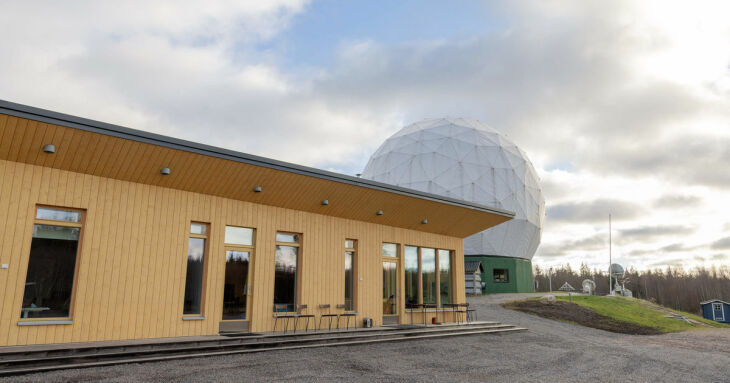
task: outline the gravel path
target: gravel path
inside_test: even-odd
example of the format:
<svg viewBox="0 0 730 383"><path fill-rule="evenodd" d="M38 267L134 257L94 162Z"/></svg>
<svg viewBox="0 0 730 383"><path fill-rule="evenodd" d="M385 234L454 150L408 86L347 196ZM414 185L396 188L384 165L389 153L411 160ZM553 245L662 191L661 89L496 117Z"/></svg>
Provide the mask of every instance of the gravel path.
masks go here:
<svg viewBox="0 0 730 383"><path fill-rule="evenodd" d="M549 320L501 308L497 303L527 297L525 294L506 294L497 296L470 297L469 301L478 309L480 320L494 320L529 328L527 332L359 346L322 348L219 357L65 371L0 379L0 382L82 382L93 381L116 382L227 382L250 381L398 381L411 382L486 381L603 382L730 382L730 330L703 330L655 336L621 335Z"/></svg>

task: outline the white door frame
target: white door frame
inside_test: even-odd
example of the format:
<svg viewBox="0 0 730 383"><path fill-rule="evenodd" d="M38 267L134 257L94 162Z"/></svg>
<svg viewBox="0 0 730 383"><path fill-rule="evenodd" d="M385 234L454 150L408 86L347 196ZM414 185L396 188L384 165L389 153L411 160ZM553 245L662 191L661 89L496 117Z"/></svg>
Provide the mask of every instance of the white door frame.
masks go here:
<svg viewBox="0 0 730 383"><path fill-rule="evenodd" d="M725 321L724 309L724 305L721 303L711 303L711 307L713 314L713 320L718 321L718 317L717 319L716 314L717 310L715 310L715 306L716 304L720 305L720 313L723 315L721 316L723 317L719 318L721 321Z"/></svg>

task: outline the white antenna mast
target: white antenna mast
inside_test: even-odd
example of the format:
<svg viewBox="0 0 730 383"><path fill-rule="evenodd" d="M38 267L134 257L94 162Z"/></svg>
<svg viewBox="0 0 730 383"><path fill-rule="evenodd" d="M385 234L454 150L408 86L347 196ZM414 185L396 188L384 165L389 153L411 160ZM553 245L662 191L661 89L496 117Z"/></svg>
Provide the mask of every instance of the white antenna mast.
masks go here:
<svg viewBox="0 0 730 383"><path fill-rule="evenodd" d="M609 295L613 295L612 272L611 267L612 269L612 254L611 233L611 215L609 212Z"/></svg>

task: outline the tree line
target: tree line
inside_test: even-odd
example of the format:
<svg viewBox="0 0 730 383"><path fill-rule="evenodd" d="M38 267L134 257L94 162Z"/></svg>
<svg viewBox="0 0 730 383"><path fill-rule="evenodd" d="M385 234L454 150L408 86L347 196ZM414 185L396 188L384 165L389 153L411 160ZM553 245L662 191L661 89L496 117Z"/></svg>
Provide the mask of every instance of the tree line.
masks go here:
<svg viewBox="0 0 730 383"><path fill-rule="evenodd" d="M631 268L624 273L625 287L632 291L634 297L651 301L670 308L692 313L701 313L700 302L712 299L719 299L730 302L730 267L724 265L719 267L714 266L710 268L700 267L688 270L678 267L640 271ZM582 281L589 278L596 283L595 295L607 295L609 291L609 277L607 271L603 270L591 269L582 263L579 270L574 270L567 264L556 268L545 268L535 265L533 270L535 286L535 291L542 292L550 291L550 278L552 282L552 290L557 291L566 281L578 291L582 290Z"/></svg>

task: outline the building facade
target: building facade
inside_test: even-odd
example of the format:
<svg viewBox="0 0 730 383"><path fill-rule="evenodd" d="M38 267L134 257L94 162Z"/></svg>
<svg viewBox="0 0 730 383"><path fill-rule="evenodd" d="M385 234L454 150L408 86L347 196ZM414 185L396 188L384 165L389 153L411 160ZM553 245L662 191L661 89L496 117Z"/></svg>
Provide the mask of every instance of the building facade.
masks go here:
<svg viewBox="0 0 730 383"><path fill-rule="evenodd" d="M275 314L299 311L302 304L316 319L326 312L356 312L355 324L368 317L376 324L422 322L422 316L406 312L406 303L464 303L463 238L511 219L513 213L497 209L144 132L16 104L0 101L0 259L0 346L205 335L227 330L262 332L274 330Z"/></svg>
<svg viewBox="0 0 730 383"><path fill-rule="evenodd" d="M470 261L480 261L484 269L481 279L483 285L482 290L482 294L507 293L523 293L534 292L532 268L531 260L519 258L496 256L465 255L465 260Z"/></svg>

